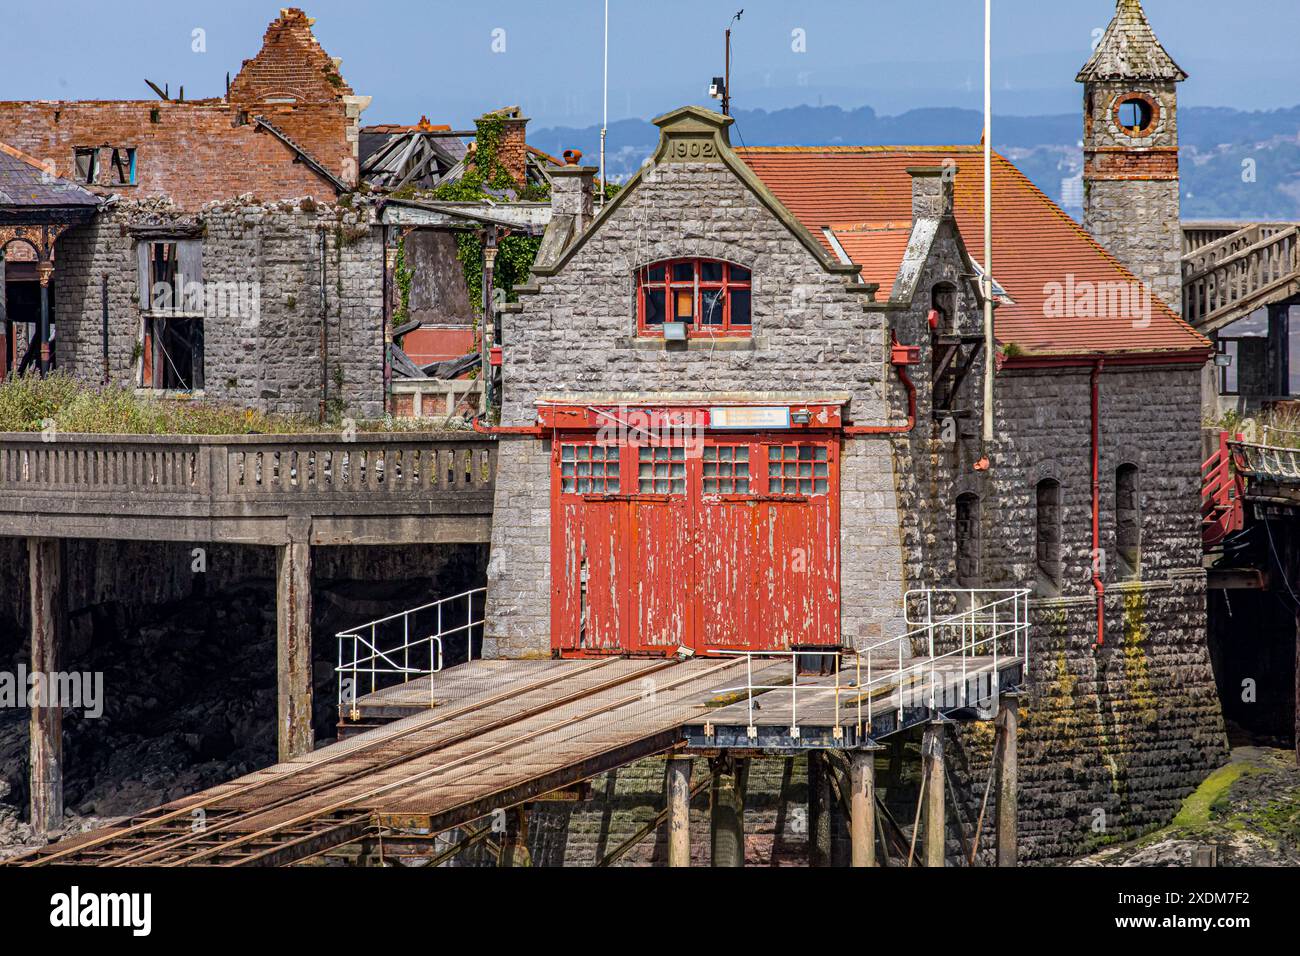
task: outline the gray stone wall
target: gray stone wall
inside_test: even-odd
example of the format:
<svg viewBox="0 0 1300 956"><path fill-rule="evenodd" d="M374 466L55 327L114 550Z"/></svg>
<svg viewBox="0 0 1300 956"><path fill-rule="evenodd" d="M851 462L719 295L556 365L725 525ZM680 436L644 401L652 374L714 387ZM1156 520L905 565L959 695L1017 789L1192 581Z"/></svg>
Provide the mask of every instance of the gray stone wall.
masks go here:
<svg viewBox="0 0 1300 956"><path fill-rule="evenodd" d="M142 324L137 283L137 239L128 231L137 224L201 226L203 285L209 290L240 290L234 296L205 296L204 341L204 397L274 412L316 416L320 400L321 344L322 238L324 242L324 289L331 413L367 418L383 412L383 256L378 230L371 226L368 210L301 202L261 203L251 199L206 205L197 215L184 216L164 201L124 202L86 226L69 231L58 243L55 282L58 368L95 382L103 377L102 276L108 279L108 362L110 382L126 387L139 386Z"/></svg>
<svg viewBox="0 0 1300 956"><path fill-rule="evenodd" d="M558 274L539 279L537 291L521 296L521 310L503 317L505 364L503 424L522 425L535 421L537 400L545 395L629 393L644 403L658 393L796 393L807 397L849 394L847 413L859 425L905 421L906 395L888 370L887 312L866 307L866 295L845 289L845 278L826 271L808 249L726 166L716 163L670 163L645 178ZM499 464L489 586L488 637L507 656L549 653L550 584L549 452L537 441L505 439ZM855 642L888 634L898 624L903 584L899 512L887 437L851 441L841 461L843 622L846 639ZM638 267L667 258L694 256L723 259L751 268L754 279L752 340L716 348L699 339L686 350L669 349L660 341L636 339L634 276Z"/></svg>
<svg viewBox="0 0 1300 956"><path fill-rule="evenodd" d="M1085 180L1084 224L1086 229L1110 252L1177 313L1182 313L1182 230L1180 216L1180 181L1147 180L1143 181Z"/></svg>

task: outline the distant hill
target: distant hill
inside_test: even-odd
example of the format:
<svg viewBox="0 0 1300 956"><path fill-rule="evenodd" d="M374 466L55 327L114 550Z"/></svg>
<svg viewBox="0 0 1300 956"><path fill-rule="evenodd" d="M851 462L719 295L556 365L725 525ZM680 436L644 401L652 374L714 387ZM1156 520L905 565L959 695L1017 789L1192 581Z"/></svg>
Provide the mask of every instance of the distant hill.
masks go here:
<svg viewBox="0 0 1300 956"><path fill-rule="evenodd" d="M1188 219L1300 219L1300 110L1299 106L1275 111L1248 112L1228 108L1186 107L1180 110L1183 182L1183 216ZM952 108L917 109L895 116L880 116L870 106L848 111L834 106L804 106L773 111L738 111L732 138L735 145L932 145L979 142L983 117L976 111ZM1081 215L1082 189L1081 115L1064 115L995 118L995 144L1045 192L1075 216ZM622 120L611 125L607 139L607 164L610 179L625 180L650 155L657 141L657 129L647 120ZM543 129L529 132L530 143L556 156L568 148L582 149L588 162L599 161L599 127Z"/></svg>

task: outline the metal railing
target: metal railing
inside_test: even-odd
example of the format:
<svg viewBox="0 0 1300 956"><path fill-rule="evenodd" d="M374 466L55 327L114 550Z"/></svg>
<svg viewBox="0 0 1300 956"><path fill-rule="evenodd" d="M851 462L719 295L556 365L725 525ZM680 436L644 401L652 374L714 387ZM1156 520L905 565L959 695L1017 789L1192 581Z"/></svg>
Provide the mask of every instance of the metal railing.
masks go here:
<svg viewBox="0 0 1300 956"><path fill-rule="evenodd" d="M719 653L746 657L746 685L723 690L719 693L745 693L747 704L747 735L752 739L759 736L754 718L755 698L761 694L788 693L791 713L790 738L799 738L799 714L830 696L833 704L834 735L841 736L845 718L855 723L859 735L871 733L873 706L879 696L894 698L898 729L904 725L907 707L936 716L942 711L971 707L997 698L999 673L1005 660L1019 659L1023 674L1029 674L1029 590L959 589L916 589L906 592L904 613L905 633L853 651L825 649L778 651L727 651ZM754 683L754 660L790 660L790 683ZM800 683L802 658L830 659L832 683ZM887 658L888 671L881 673L880 656ZM988 694L972 693L972 686L988 688Z"/></svg>
<svg viewBox="0 0 1300 956"><path fill-rule="evenodd" d="M473 660L474 640L482 637L487 589L477 588L369 622L337 633L338 645L338 705L341 719L359 720L357 699L368 679L367 693L442 671L444 664L444 640L456 636L464 636L466 661ZM430 685L430 705L434 704Z"/></svg>

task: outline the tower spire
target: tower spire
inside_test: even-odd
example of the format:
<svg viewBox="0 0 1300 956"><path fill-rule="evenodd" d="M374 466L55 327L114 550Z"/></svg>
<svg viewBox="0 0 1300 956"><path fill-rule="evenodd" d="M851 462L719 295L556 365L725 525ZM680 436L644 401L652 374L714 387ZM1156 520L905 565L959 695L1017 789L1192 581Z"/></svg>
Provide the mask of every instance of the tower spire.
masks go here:
<svg viewBox="0 0 1300 956"><path fill-rule="evenodd" d="M1116 13L1090 59L1077 76L1078 83L1100 80L1142 80L1180 82L1187 79L1187 73L1177 64L1160 43L1150 25L1140 0L1117 0Z"/></svg>

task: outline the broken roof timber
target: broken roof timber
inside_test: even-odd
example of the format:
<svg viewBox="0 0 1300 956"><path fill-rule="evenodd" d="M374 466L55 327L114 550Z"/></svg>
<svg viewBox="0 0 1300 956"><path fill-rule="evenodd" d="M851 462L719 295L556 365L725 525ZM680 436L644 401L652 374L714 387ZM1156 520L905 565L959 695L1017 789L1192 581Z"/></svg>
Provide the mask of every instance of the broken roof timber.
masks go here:
<svg viewBox="0 0 1300 956"><path fill-rule="evenodd" d="M380 209L380 221L385 225L438 227L449 228L483 224L540 234L550 222L552 211L549 203L526 202L508 203L468 202L424 202L400 199L387 199Z"/></svg>

